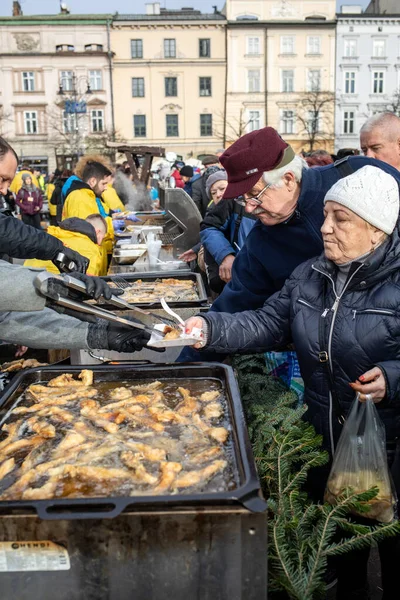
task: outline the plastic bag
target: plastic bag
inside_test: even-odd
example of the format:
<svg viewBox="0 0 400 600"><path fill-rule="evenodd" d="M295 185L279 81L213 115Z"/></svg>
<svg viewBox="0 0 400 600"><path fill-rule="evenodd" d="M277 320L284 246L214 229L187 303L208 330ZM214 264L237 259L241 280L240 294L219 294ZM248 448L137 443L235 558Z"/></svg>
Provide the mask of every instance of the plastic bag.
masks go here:
<svg viewBox="0 0 400 600"><path fill-rule="evenodd" d="M369 490L373 487L379 487L378 495L368 502L369 511L364 513L353 511L352 514L386 523L392 521L395 515L396 495L387 463L385 430L373 401L368 398L365 403L360 403L357 395L343 428L334 458L325 493L325 501L335 505L338 497L342 495L346 488L351 488L358 494Z"/></svg>

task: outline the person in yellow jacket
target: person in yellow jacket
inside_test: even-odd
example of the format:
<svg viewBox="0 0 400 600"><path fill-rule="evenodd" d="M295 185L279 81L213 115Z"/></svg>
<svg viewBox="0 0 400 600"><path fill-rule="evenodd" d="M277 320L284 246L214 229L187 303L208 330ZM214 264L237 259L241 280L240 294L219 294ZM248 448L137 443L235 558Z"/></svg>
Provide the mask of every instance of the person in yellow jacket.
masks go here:
<svg viewBox="0 0 400 600"><path fill-rule="evenodd" d="M114 235L112 223L108 207L101 197L107 186L109 179L112 174L111 170L103 164L94 160L86 160L83 169L79 170L81 177L74 175L69 178L63 186L61 194L63 203L62 220L73 217L84 219L91 214L98 213L107 220L107 233L104 239L101 247L103 252L103 269L107 270L108 263L107 254L112 254L112 250Z"/></svg>
<svg viewBox="0 0 400 600"><path fill-rule="evenodd" d="M29 167L29 162L22 162L22 170L16 173L12 182L9 188L10 191L17 195L23 184L22 178L24 174L28 173L32 180L32 184L39 188L39 183L37 179Z"/></svg>
<svg viewBox="0 0 400 600"><path fill-rule="evenodd" d="M50 219L50 225L57 226L56 214L57 208L56 204L52 204L50 201L52 197L55 187L54 182L53 184L54 178L54 174L51 174L48 183L47 183L45 192L48 203Z"/></svg>
<svg viewBox="0 0 400 600"><path fill-rule="evenodd" d="M106 234L107 226L105 219L100 214L93 214L88 216L85 220L73 217L62 221L59 227L53 226L49 226L47 232L58 239L66 246L78 252L83 256L89 259L89 265L87 271L87 275L99 276L103 276L107 274L104 264L103 256L101 245ZM55 265L50 261L46 261L35 259L29 259L24 262L24 266L47 269L48 272L58 273L59 271Z"/></svg>
<svg viewBox="0 0 400 600"><path fill-rule="evenodd" d="M102 193L102 198L108 206L111 211L117 211L115 210L125 211L125 207L123 203L119 197L113 185L113 180L107 186L106 190Z"/></svg>

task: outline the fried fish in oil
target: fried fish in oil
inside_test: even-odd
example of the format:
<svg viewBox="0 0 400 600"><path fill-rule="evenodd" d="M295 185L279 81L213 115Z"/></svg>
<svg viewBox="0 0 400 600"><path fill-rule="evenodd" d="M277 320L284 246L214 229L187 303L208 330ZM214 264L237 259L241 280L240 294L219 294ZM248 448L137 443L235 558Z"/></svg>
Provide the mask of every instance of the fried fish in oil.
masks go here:
<svg viewBox="0 0 400 600"><path fill-rule="evenodd" d="M211 402L217 399L221 394L221 392L219 391L207 391L209 392L204 392L204 393L200 395L200 400L204 402Z"/></svg>
<svg viewBox="0 0 400 600"><path fill-rule="evenodd" d="M208 461L214 459L218 456L220 456L222 452L222 448L219 446L213 446L209 448L202 451L198 453L194 454L194 456L190 458L190 463L195 465L199 465L203 464Z"/></svg>
<svg viewBox="0 0 400 600"><path fill-rule="evenodd" d="M218 403L212 402L206 405L203 410L204 417L208 420L214 418L219 418L222 416L223 412L222 406Z"/></svg>
<svg viewBox="0 0 400 600"><path fill-rule="evenodd" d="M182 469L182 464L177 462L161 462L160 464L161 476L158 484L153 490L154 493L164 492L168 490L172 485L177 475Z"/></svg>
<svg viewBox="0 0 400 600"><path fill-rule="evenodd" d="M150 446L151 445L144 444L140 442L130 442L128 441L124 443L125 446L142 455L146 459L150 461L156 461L154 462L162 461L166 461L166 454L165 450Z"/></svg>
<svg viewBox="0 0 400 600"><path fill-rule="evenodd" d="M15 460L13 457L4 461L0 466L0 480L1 480L13 470L15 466Z"/></svg>
<svg viewBox="0 0 400 600"><path fill-rule="evenodd" d="M217 460L202 469L197 470L184 473L179 477L176 480L174 484L177 488L183 488L205 483L217 473L222 470L227 466L227 462L224 460Z"/></svg>
<svg viewBox="0 0 400 600"><path fill-rule="evenodd" d="M147 472L140 460L140 456L130 451L125 451L120 454L121 459L128 468L132 470L135 478L139 483L144 483L154 485L159 479Z"/></svg>

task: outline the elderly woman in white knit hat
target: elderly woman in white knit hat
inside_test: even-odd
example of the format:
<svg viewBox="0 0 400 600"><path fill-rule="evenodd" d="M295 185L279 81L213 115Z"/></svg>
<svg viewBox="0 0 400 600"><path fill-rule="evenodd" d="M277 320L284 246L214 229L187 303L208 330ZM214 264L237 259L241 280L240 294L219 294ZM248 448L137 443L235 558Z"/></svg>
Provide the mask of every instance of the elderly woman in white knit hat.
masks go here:
<svg viewBox="0 0 400 600"><path fill-rule="evenodd" d="M388 460L398 483L398 466L400 429L400 244L398 227L399 205L399 187L392 176L373 166L366 166L335 183L325 196L324 212L325 219L321 229L324 245L324 254L297 267L280 292L269 298L261 309L233 314L210 312L204 316L190 318L185 325L188 333L196 326L203 330L204 340L198 347L219 352L252 353L277 349L291 342L295 345L305 385L305 402L308 408L305 417L323 437L324 447L333 455L341 430L341 415L346 416L357 391L361 402L369 396L375 403L386 430ZM347 555L339 566L338 599L366 598L368 549ZM400 557L399 540L392 539L380 544L382 571L385 600L399 597L397 574ZM321 499L329 470L322 472L317 470L310 484L313 495ZM398 495L400 487L396 482Z"/></svg>

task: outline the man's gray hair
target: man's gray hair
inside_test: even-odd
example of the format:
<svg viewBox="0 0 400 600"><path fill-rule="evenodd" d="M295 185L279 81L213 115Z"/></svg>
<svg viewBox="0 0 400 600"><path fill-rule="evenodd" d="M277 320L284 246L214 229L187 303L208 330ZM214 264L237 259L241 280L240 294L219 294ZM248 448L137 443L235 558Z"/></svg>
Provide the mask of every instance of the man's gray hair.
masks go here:
<svg viewBox="0 0 400 600"><path fill-rule="evenodd" d="M283 186L283 179L286 174L290 172L294 175L296 181L300 182L302 178L302 174L303 170L309 168L305 160L300 156L296 155L292 161L283 167L276 169L264 172L263 175L263 179L266 184L269 184L273 187L278 188Z"/></svg>
<svg viewBox="0 0 400 600"><path fill-rule="evenodd" d="M395 140L398 136L400 128L400 119L397 115L392 112L384 112L372 116L363 124L360 130L360 134L364 132L370 132L374 129L378 127L387 131L389 137Z"/></svg>

